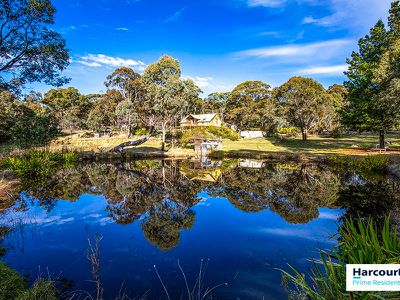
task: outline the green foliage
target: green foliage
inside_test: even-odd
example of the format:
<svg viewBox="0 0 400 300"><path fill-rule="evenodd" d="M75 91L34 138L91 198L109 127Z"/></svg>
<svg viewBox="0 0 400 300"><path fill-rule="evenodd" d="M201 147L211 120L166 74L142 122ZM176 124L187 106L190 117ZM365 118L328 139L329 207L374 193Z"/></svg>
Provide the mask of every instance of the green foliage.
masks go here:
<svg viewBox="0 0 400 300"><path fill-rule="evenodd" d="M310 78L296 77L292 77L290 80L275 90L275 96L279 104L280 113L284 116L290 125L297 127L301 130L302 134L303 140L307 140L307 135L309 131L316 130L320 130L329 127L336 114L336 100L332 95L327 92L321 84Z"/></svg>
<svg viewBox="0 0 400 300"><path fill-rule="evenodd" d="M346 220L343 226L339 227L339 240L337 246L328 253L321 251L320 261L313 261L312 272L309 278L300 273L290 266L291 272L282 271L286 280L290 280L294 285L298 294L318 300L370 299L393 299L397 292L346 292L346 264L391 264L400 262L400 239L397 233L395 225L391 226L389 217L387 217L384 222L383 226L378 226L371 218L366 221L360 219L356 223L351 220Z"/></svg>
<svg viewBox="0 0 400 300"><path fill-rule="evenodd" d="M101 133L105 131L106 129L111 123L106 107L101 103L98 103L90 112L88 116L87 123L88 128L94 131L94 132Z"/></svg>
<svg viewBox="0 0 400 300"><path fill-rule="evenodd" d="M267 83L259 81L246 81L235 87L228 97L224 105L226 111L224 119L229 123L236 125L240 129L256 128L267 129L275 124L275 102L272 98L271 86Z"/></svg>
<svg viewBox="0 0 400 300"><path fill-rule="evenodd" d="M22 157L10 156L1 161L1 167L15 171L18 174L23 177L34 176L44 176L48 175L57 168L62 167L71 167L77 162L78 158L75 153L54 153L35 151L30 151Z"/></svg>
<svg viewBox="0 0 400 300"><path fill-rule="evenodd" d="M218 112L221 118L221 121L224 122L225 115L227 108L227 101L229 97L230 93L228 92L216 92L207 96L204 100L203 108L206 112L211 113L216 113Z"/></svg>
<svg viewBox="0 0 400 300"><path fill-rule="evenodd" d="M85 96L80 94L76 88L70 87L66 88L52 89L45 93L44 97L41 102L51 109L60 121L61 128L70 130L77 129L81 129L86 128L86 122L84 121L88 118L88 113L92 107L93 103Z"/></svg>
<svg viewBox="0 0 400 300"><path fill-rule="evenodd" d="M117 124L122 128L127 128L128 133L130 134L131 132L132 127L136 126L138 122L138 118L137 113L135 106L132 102L128 100L124 100L118 104L116 108L115 113L117 120Z"/></svg>
<svg viewBox="0 0 400 300"><path fill-rule="evenodd" d="M9 92L0 92L0 141L12 142L17 145L22 147L37 146L42 146L47 144L49 140L55 136L58 132L57 127L58 123L54 115L50 110L31 102L24 103L18 100L16 96Z"/></svg>
<svg viewBox="0 0 400 300"><path fill-rule="evenodd" d="M136 136L144 136L149 134L149 131L145 128L140 128L136 130L135 133Z"/></svg>
<svg viewBox="0 0 400 300"><path fill-rule="evenodd" d="M27 289L25 280L16 272L10 268L6 266L0 261L0 299L4 299L27 300L37 300L41 299L48 300L55 300L59 299L56 289L53 282L44 280L39 280L29 289Z"/></svg>
<svg viewBox="0 0 400 300"><path fill-rule="evenodd" d="M181 78L181 70L179 61L169 56L163 56L156 62L148 66L144 72L143 79L145 94L142 112L144 118L149 125L162 132L162 150L165 150L165 139L167 131L171 129L176 124L178 124L182 116L192 113L197 108L199 96L201 92L200 88L191 80L186 80Z"/></svg>
<svg viewBox="0 0 400 300"><path fill-rule="evenodd" d="M44 280L40 280L34 284L31 288L24 291L15 298L17 300L37 300L41 299L46 300L56 300L60 299L57 294L57 290L53 282L52 281Z"/></svg>
<svg viewBox="0 0 400 300"><path fill-rule="evenodd" d="M111 74L107 76L107 80L104 85L108 88L115 88L119 90L123 96L127 101L138 101L143 95L143 84L141 79L141 75L137 73L132 69L127 67L122 67L117 69Z"/></svg>
<svg viewBox="0 0 400 300"><path fill-rule="evenodd" d="M181 75L181 67L179 61L170 56L165 55L160 58L159 61L149 65L146 69L144 73L144 78L145 84L153 83L159 85L166 85L167 81L173 78L179 79Z"/></svg>
<svg viewBox="0 0 400 300"><path fill-rule="evenodd" d="M390 162L390 159L386 156L380 156L369 156L360 158L356 158L347 156L336 156L328 158L328 162L333 168L345 170L357 170L365 172L373 172L382 174L385 173Z"/></svg>
<svg viewBox="0 0 400 300"><path fill-rule="evenodd" d="M347 61L349 68L346 74L348 78L344 85L349 89L348 102L342 113L342 121L349 127L360 130L380 130L380 144L381 148L385 148L384 139L385 131L395 126L400 116L400 104L398 96L400 89L400 85L398 80L399 74L398 64L399 52L399 44L398 40L400 35L399 27L400 21L400 4L397 0L392 2L388 20L388 28L386 28L383 21L379 20L373 28L371 28L369 34L359 40L359 48L358 52L353 52L351 57Z"/></svg>
<svg viewBox="0 0 400 300"><path fill-rule="evenodd" d="M279 134L283 134L291 136L295 136L300 133L299 129L295 127L283 127L278 130Z"/></svg>
<svg viewBox="0 0 400 300"><path fill-rule="evenodd" d="M25 290L25 281L18 273L4 265L1 261L0 264L0 299L15 299L18 294Z"/></svg>
<svg viewBox="0 0 400 300"><path fill-rule="evenodd" d="M209 127L196 127L183 131L182 135L179 140L180 143L185 144L193 142L193 139L200 138L205 138L203 139L212 138L217 138L222 137L220 138L228 139L234 141L239 140L240 137L238 133L227 127L222 126L218 127L211 126Z"/></svg>
<svg viewBox="0 0 400 300"><path fill-rule="evenodd" d="M65 41L60 34L56 32L51 28L54 23L54 19L55 9L52 5L50 0L1 0L0 5L1 39L0 56L2 59L0 63L0 90L12 90L18 93L26 83L37 82L43 82L50 85L60 86L68 82L69 79L61 76L61 72L69 65L69 56Z"/></svg>

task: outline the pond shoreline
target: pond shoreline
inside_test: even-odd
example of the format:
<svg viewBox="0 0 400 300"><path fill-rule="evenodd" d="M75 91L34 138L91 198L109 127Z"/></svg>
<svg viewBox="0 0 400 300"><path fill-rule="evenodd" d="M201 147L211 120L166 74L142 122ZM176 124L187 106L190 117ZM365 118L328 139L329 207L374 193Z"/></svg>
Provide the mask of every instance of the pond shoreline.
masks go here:
<svg viewBox="0 0 400 300"><path fill-rule="evenodd" d="M316 154L308 153L280 152L250 151L242 150L244 151L217 151L209 153L207 157L211 159L222 159L226 158L239 159L269 160L274 161L305 162L309 162L324 163L330 158L339 156L353 158L369 156L386 156L392 161L387 171L400 178L400 151L389 151L385 152L371 151L365 151L354 153L314 153ZM165 152L159 151L145 152L128 150L124 153L113 152L109 151L105 152L74 152L77 154L80 161L132 160L155 159L201 159L200 156L190 153L182 153L178 151Z"/></svg>

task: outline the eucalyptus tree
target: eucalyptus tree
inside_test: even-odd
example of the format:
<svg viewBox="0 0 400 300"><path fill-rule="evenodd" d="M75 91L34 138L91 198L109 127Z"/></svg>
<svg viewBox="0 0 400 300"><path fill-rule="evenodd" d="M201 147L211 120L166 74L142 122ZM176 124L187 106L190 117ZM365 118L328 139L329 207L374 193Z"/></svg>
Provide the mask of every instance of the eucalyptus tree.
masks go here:
<svg viewBox="0 0 400 300"><path fill-rule="evenodd" d="M193 81L181 79L181 70L179 61L169 56L162 56L160 60L148 66L145 71L143 77L143 81L146 93L143 105L143 110L146 122L149 126L162 132L162 150L165 151L166 132L179 122L180 118L191 110L196 105L200 91Z"/></svg>
<svg viewBox="0 0 400 300"><path fill-rule="evenodd" d="M12 92L0 92L0 142L10 141L23 147L40 145L41 146L45 146L52 137L58 132L57 130L58 122L54 115L48 108L27 102L21 102Z"/></svg>
<svg viewBox="0 0 400 300"><path fill-rule="evenodd" d="M302 138L305 142L309 131L317 128L317 127L326 116L334 112L334 99L327 92L321 84L310 78L298 77L293 77L287 82L276 89L276 97L282 113L286 116L287 121L293 126L300 128L302 134Z"/></svg>
<svg viewBox="0 0 400 300"><path fill-rule="evenodd" d="M41 103L52 109L57 117L60 121L61 128L64 129L74 130L75 129L81 129L86 127L86 120L89 112L93 104L83 95L75 88L70 87L66 88L52 89L45 93L44 97L41 101Z"/></svg>
<svg viewBox="0 0 400 300"><path fill-rule="evenodd" d="M271 87L269 84L261 81L246 81L235 87L229 95L225 105L227 112L225 116L226 121L237 126L241 129L255 127L261 128L263 124L265 110L264 109L273 103Z"/></svg>
<svg viewBox="0 0 400 300"><path fill-rule="evenodd" d="M112 120L110 120L110 116L107 112L107 108L104 104L104 103L101 102L96 104L90 112L89 112L87 120L87 124L88 128L98 133L104 133L107 127L111 125L112 125Z"/></svg>
<svg viewBox="0 0 400 300"><path fill-rule="evenodd" d="M115 110L116 119L117 123L118 124L123 128L125 128L128 132L128 136L129 138L132 134L132 130L138 123L138 118L137 111L136 111L134 103L128 100L127 100L120 102L117 106Z"/></svg>
<svg viewBox="0 0 400 300"><path fill-rule="evenodd" d="M396 124L400 116L398 95L398 90L396 76L398 77L398 71L396 71L396 54L400 32L400 4L397 0L392 2L388 20L388 28L386 28L384 22L380 19L370 31L369 34L359 40L358 44L359 50L352 53L351 57L347 61L349 68L346 74L348 78L344 85L349 89L348 99L348 103L343 112L343 120L345 124L352 128L360 130L374 130L379 131L379 142L380 148L385 148L385 132Z"/></svg>
<svg viewBox="0 0 400 300"><path fill-rule="evenodd" d="M55 8L51 4L50 0L1 0L0 6L0 89L12 90L18 93L25 83L38 82L43 82L50 85L61 86L70 80L62 76L61 73L69 64L69 55L65 41L60 34L54 31L50 28L54 23Z"/></svg>
<svg viewBox="0 0 400 300"><path fill-rule="evenodd" d="M226 110L227 110L227 101L229 97L230 93L231 92L216 92L208 95L204 100L204 109L208 112L210 112L219 113L222 122L224 122Z"/></svg>
<svg viewBox="0 0 400 300"><path fill-rule="evenodd" d="M130 68L126 67L122 67L116 69L112 74L108 75L105 84L106 88L114 88L121 92L125 100L131 101L138 101L139 97L143 96L143 87L141 77L141 75Z"/></svg>

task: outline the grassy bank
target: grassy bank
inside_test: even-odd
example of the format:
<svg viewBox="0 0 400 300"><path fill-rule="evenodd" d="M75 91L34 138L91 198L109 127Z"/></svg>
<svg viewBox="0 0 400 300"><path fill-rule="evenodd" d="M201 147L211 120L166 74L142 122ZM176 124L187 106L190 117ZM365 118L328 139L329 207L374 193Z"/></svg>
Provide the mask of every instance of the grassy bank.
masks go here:
<svg viewBox="0 0 400 300"><path fill-rule="evenodd" d="M329 252L321 251L320 260L313 262L313 266L309 275L305 275L300 273L291 267L291 272L283 271L284 281L289 280L288 285L292 284L292 289L289 288L290 294L290 299L342 300L347 299L397 299L398 292L346 292L346 264L396 264L400 263L400 238L396 229L396 225L391 225L388 216L383 224L376 224L370 219L366 221L361 219L356 223L351 220L346 220L344 224L339 227L338 241L337 246Z"/></svg>
<svg viewBox="0 0 400 300"><path fill-rule="evenodd" d="M377 140L377 135L360 134L338 138L327 138L316 136L310 136L308 141L304 142L299 138L281 138L277 137L253 139L243 139L239 140L223 139L223 149L220 154L229 157L268 158L271 156L276 157L283 156L296 157L300 155L313 156L346 155L365 155L378 154L381 152L376 148ZM117 158L121 155L109 153L109 150L118 145L129 140L129 139L123 136L119 136L95 138L86 138L82 137L82 133L77 133L70 136L62 136L51 142L47 149L49 152L76 152L88 157L113 158ZM168 157L190 157L195 155L193 147L189 145L187 147L177 146L170 148L168 152L161 152L161 141L159 137L152 137L145 144L127 149L127 157L142 157L146 158L167 156ZM400 133L396 134L387 134L387 140L391 142L390 149L395 150L385 152L385 154L394 155L400 154Z"/></svg>
<svg viewBox="0 0 400 300"><path fill-rule="evenodd" d="M26 281L23 277L13 270L0 262L0 299L19 300L38 300L40 299L53 300L59 299L56 289L52 281L44 280L40 279L35 282L32 287L29 287Z"/></svg>
<svg viewBox="0 0 400 300"><path fill-rule="evenodd" d="M72 166L76 163L78 159L78 155L74 153L70 152L66 153L55 153L39 151L35 151L31 150L20 155L12 155L5 158L0 161L0 169L6 169L11 170L22 176L45 176L50 174L54 169L63 167L67 168Z"/></svg>
<svg viewBox="0 0 400 300"><path fill-rule="evenodd" d="M298 138L278 138L242 139L237 141L228 139L223 139L223 148L225 152L262 153L268 153L272 152L277 153L281 152L315 154L359 154L364 150L376 148L377 140L377 136L373 135L355 135L353 136L343 137L338 139L315 136L310 136L309 140L305 142ZM76 136L59 138L50 145L51 150L58 151L65 149L73 151L87 151L102 152L107 151L119 144L129 140L125 137L82 138ZM161 147L161 142L159 138L151 138L148 142L133 149L142 152L147 152L158 151ZM391 148L400 150L400 134L392 134L387 136L387 140L392 142ZM188 154L194 154L193 149L176 147L170 151Z"/></svg>

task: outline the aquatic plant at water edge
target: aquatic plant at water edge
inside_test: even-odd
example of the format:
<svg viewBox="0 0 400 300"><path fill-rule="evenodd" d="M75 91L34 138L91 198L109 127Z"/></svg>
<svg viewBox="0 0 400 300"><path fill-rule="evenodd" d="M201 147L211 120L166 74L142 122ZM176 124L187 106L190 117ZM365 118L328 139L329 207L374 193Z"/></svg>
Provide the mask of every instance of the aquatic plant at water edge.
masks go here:
<svg viewBox="0 0 400 300"><path fill-rule="evenodd" d="M364 299L392 299L397 294L394 292L346 292L346 264L381 264L400 263L400 239L395 227L391 225L389 217L386 217L383 226L379 227L371 218L366 221L361 219L356 222L347 219L339 229L338 238L338 245L329 252L321 251L319 260L314 260L311 269L311 273L307 276L299 272L289 264L290 272L283 271L283 282L287 286L291 283L294 287L290 292L291 299L306 299L310 298L319 300Z"/></svg>
<svg viewBox="0 0 400 300"><path fill-rule="evenodd" d="M2 263L0 261L0 299L8 299L23 300L38 299L55 300L59 299L57 295L56 289L52 281L40 279L38 279L34 285L30 288L27 287L27 284L23 277L22 277L16 272Z"/></svg>
<svg viewBox="0 0 400 300"><path fill-rule="evenodd" d="M75 153L54 153L35 151L29 151L26 155L22 156L10 156L1 161L1 168L8 169L12 170L16 172L20 175L46 175L50 173L54 168L61 167L71 167L77 162L78 158Z"/></svg>
<svg viewBox="0 0 400 300"><path fill-rule="evenodd" d="M328 159L328 164L335 169L355 169L367 172L371 172L382 173L386 172L386 170L390 162L390 160L387 156L377 155L375 156L368 156L360 158L356 158L347 156L333 156Z"/></svg>

